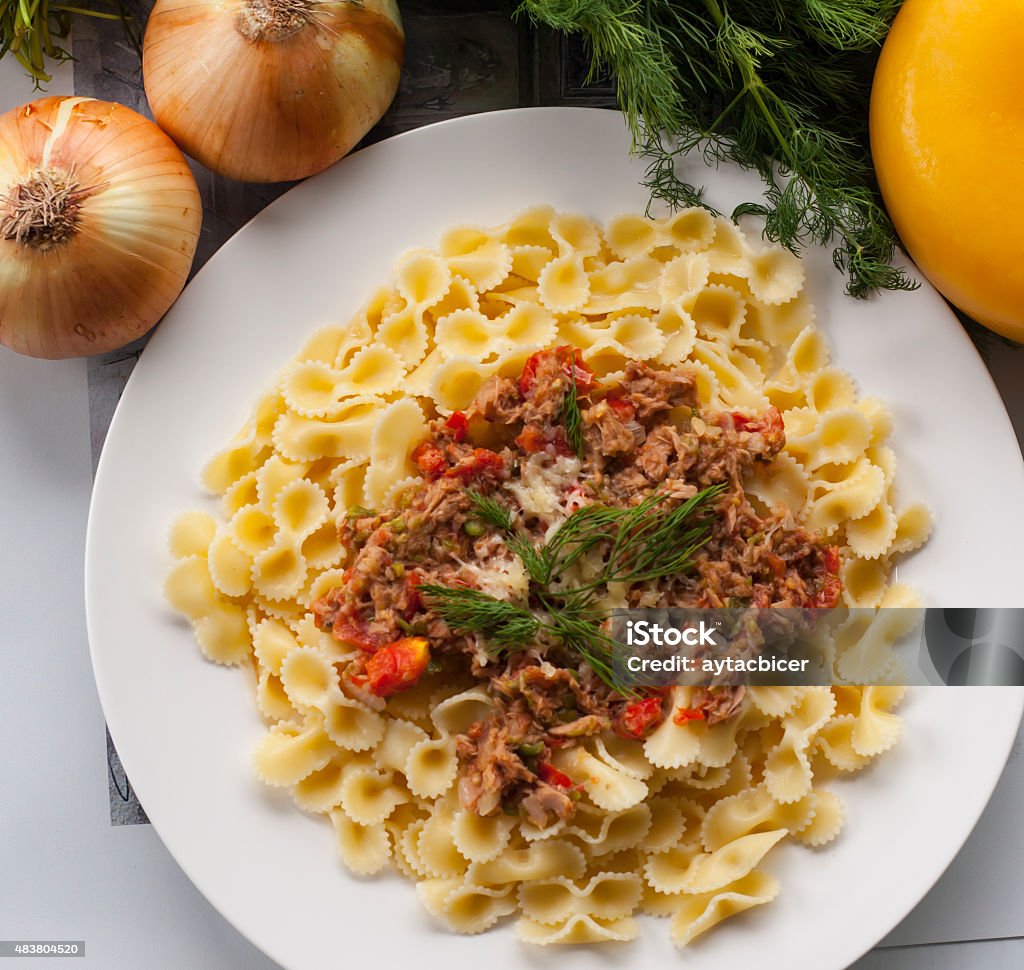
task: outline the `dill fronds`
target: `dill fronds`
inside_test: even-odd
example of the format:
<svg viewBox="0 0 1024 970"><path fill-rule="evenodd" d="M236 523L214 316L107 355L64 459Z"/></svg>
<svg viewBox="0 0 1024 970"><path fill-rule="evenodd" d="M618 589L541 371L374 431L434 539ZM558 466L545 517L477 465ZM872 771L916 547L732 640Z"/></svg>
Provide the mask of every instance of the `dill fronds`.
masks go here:
<svg viewBox="0 0 1024 970"><path fill-rule="evenodd" d="M612 661L615 641L602 630L608 615L600 606L597 591L611 583L648 581L685 572L692 567L694 555L710 536L712 521L708 514L715 499L726 489L725 483L706 488L681 505L670 507L664 494L653 494L631 508L619 508L593 504L578 509L539 547L516 528L511 513L495 499L470 489L465 490L478 516L501 530L510 549L521 558L532 583L526 600L540 611L501 600L476 589L429 584L418 586L420 593L454 631L480 634L501 650L523 648L545 634L584 659L601 679L621 694L630 692L616 681ZM550 584L583 556L603 543L608 549L605 564L595 580L579 586L554 591Z"/></svg>
<svg viewBox="0 0 1024 970"><path fill-rule="evenodd" d="M578 458L582 460L584 443L582 426L583 421L578 399L578 392L574 364L569 367L570 373L570 382L562 402L560 412L560 418L567 442Z"/></svg>
<svg viewBox="0 0 1024 970"><path fill-rule="evenodd" d="M606 65L617 79L619 102L632 132L635 148L647 161L646 183L653 196L674 207L704 205L703 189L679 174L676 161L694 151L713 163L728 159L759 173L766 186L765 199L741 204L732 215L756 214L765 218L765 236L798 254L806 245L834 243L833 263L848 276L847 293L860 298L879 288L905 290L918 286L894 263L898 238L878 194L870 156L867 105L877 51L902 0L608 0L519 0L517 14L560 31L581 35L589 48L592 75Z"/></svg>
<svg viewBox="0 0 1024 970"><path fill-rule="evenodd" d="M461 587L449 587L438 584L423 584L418 587L419 593L427 599L454 631L478 633L502 647L527 644L537 637L541 629L541 621L528 609L496 598L479 590Z"/></svg>

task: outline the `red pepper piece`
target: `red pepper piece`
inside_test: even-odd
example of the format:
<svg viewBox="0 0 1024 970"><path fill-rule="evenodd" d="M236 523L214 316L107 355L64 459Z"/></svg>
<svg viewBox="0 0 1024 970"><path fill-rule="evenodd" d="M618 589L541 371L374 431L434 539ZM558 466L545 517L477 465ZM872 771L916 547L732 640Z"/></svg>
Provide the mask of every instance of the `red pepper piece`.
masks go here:
<svg viewBox="0 0 1024 970"><path fill-rule="evenodd" d="M544 761L538 762L537 773L538 777L543 781L555 787L566 789L572 789L574 786L570 777L556 768L551 763Z"/></svg>
<svg viewBox="0 0 1024 970"><path fill-rule="evenodd" d="M633 739L642 739L648 736L664 719L662 707L662 696L653 696L629 703L622 710L616 720L614 727L616 733L623 737Z"/></svg>
<svg viewBox="0 0 1024 970"><path fill-rule="evenodd" d="M386 697L405 690L414 685L428 665L430 658L428 641L421 637L408 637L391 643L377 650L367 661L364 675L357 680L376 696Z"/></svg>
<svg viewBox="0 0 1024 970"><path fill-rule="evenodd" d="M448 466L443 451L434 443L427 441L417 446L410 455L411 459L424 474L431 477L437 477L444 473Z"/></svg>
<svg viewBox="0 0 1024 970"><path fill-rule="evenodd" d="M461 411L455 410L448 418L445 422L444 427L449 431L456 442L461 442L466 438L468 431L468 420L465 414Z"/></svg>
<svg viewBox="0 0 1024 970"><path fill-rule="evenodd" d="M705 719L705 715L702 710L695 708L682 708L677 711L673 717L673 723L680 726L684 726L690 721Z"/></svg>
<svg viewBox="0 0 1024 970"><path fill-rule="evenodd" d="M595 383L594 373L583 360L580 351L568 345L564 345L556 348L536 352L527 359L519 380L519 391L524 396L529 395L536 383L538 370L541 362L547 356L553 354L560 365L563 373L567 378L575 378L577 391L583 393L592 389Z"/></svg>

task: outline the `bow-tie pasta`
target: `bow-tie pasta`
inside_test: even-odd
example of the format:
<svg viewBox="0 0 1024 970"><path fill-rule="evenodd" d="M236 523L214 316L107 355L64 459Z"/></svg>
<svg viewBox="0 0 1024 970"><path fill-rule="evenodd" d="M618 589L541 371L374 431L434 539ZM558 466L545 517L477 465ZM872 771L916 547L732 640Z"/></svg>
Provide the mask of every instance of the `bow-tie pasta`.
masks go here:
<svg viewBox="0 0 1024 970"><path fill-rule="evenodd" d="M479 933L512 916L521 940L539 945L623 942L639 934L638 913L668 916L668 934L681 948L719 923L772 900L781 888L769 871L778 853L825 845L840 834L845 814L836 787L898 742L902 688L856 686L886 665L921 602L914 589L892 582L894 562L927 541L932 521L926 505L899 500L891 413L835 364L803 288L804 267L789 251L752 241L733 223L699 208L661 218L622 214L603 226L592 219L538 205L495 227L459 225L442 234L437 250L415 249L400 258L393 280L375 290L347 322L323 327L308 339L235 436L202 470L201 483L214 498L206 511L184 512L171 525L166 595L212 662L249 668L266 730L251 755L257 777L331 828L341 863L362 877L392 866L414 882L425 909L457 933ZM409 652L435 635L431 624L417 623L419 566L432 551L412 537L405 562L378 547L375 573L357 570L354 540L372 548L388 510L402 509L434 478L454 475L453 491L470 487L458 477L480 454L451 469L422 449L440 422L455 443L469 433L467 416L516 406L538 351L574 347L573 389L581 372L607 390L639 365L688 375L698 407L676 407L672 418L710 439L721 432L704 415L728 411L736 428L754 427L765 411L776 414L786 442L769 460L752 463L741 484L752 509L819 536L835 553L843 607L901 607L873 615L854 611L832 632L828 655L841 687L741 687L725 710L706 716L696 688L676 686L662 696L663 721L641 737L617 732L562 687L550 763L537 760L543 745L513 727L540 715L510 702L512 688L488 689L492 658L481 651L466 670L431 662L414 684L401 682L402 668L370 670L382 647L372 627L337 629L324 622L323 604L348 584L368 611L378 607L383 582L404 591L393 611ZM512 602L530 588L532 566L499 540L457 567L459 582ZM580 505L580 495L555 488L546 467L523 461L513 488L524 513L550 533ZM469 749L492 751L490 770L547 779L521 806L478 800ZM629 442L644 429L613 391L599 405L618 410ZM459 526L475 542L489 542L477 518L464 515ZM636 605L624 588L609 586L606 607ZM581 470L570 448L551 467ZM569 810L552 822L549 804L562 805L571 792ZM504 717L507 732L485 733Z"/></svg>

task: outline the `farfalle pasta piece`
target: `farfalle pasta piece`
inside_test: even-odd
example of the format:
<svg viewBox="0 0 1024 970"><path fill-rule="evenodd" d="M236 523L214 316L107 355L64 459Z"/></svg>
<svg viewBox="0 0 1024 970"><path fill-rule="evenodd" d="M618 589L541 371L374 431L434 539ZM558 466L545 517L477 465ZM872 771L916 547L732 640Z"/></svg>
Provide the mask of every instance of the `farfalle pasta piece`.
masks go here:
<svg viewBox="0 0 1024 970"><path fill-rule="evenodd" d="M227 597L243 597L250 591L252 582L253 557L238 546L228 531L222 528L210 543L207 553L208 565L210 576L217 589Z"/></svg>
<svg viewBox="0 0 1024 970"><path fill-rule="evenodd" d="M552 839L533 843L525 848L508 850L496 858L487 862L472 862L468 868L466 878L471 884L494 886L548 879L560 876L575 879L582 877L586 867L584 854L578 847L560 839Z"/></svg>
<svg viewBox="0 0 1024 970"><path fill-rule="evenodd" d="M835 367L825 367L811 377L807 385L806 396L810 407L820 413L854 406L857 398L856 386L852 378L847 372Z"/></svg>
<svg viewBox="0 0 1024 970"><path fill-rule="evenodd" d="M504 341L504 329L498 321L493 321L478 310L462 309L454 312L438 320L435 334L435 338L443 356L447 358L458 357L482 361L493 351L496 345Z"/></svg>
<svg viewBox="0 0 1024 970"><path fill-rule="evenodd" d="M807 472L799 462L790 455L783 452L778 455L775 460L767 464L759 463L752 470L745 484L749 493L762 501L767 509L781 507L799 516L806 506L810 490L811 483Z"/></svg>
<svg viewBox="0 0 1024 970"><path fill-rule="evenodd" d="M341 458L369 458L371 436L384 406L381 400L371 397L355 397L344 400L331 419L309 419L288 411L280 417L274 428L274 445L283 456L294 461L313 461L322 457Z"/></svg>
<svg viewBox="0 0 1024 970"><path fill-rule="evenodd" d="M271 727L256 746L253 757L256 773L260 780L273 787L292 787L314 772L325 767L338 750L324 731L324 721L318 716L310 716L301 724L282 722Z"/></svg>
<svg viewBox="0 0 1024 970"><path fill-rule="evenodd" d="M196 640L206 658L218 664L229 666L242 663L250 654L252 643L245 611L241 607L229 602L215 604L203 617L193 620L193 627Z"/></svg>
<svg viewBox="0 0 1024 970"><path fill-rule="evenodd" d="M335 831L336 843L342 862L353 872L360 875L372 875L384 869L391 856L391 845L387 830L380 825L364 826L350 818L345 812L336 809L329 812Z"/></svg>
<svg viewBox="0 0 1024 970"><path fill-rule="evenodd" d="M804 521L808 528L826 535L832 535L845 521L868 514L881 499L885 491L884 472L866 459L862 459L846 466L829 468L829 478L821 478L822 466L815 469L811 494L803 515Z"/></svg>
<svg viewBox="0 0 1024 970"><path fill-rule="evenodd" d="M259 503L258 485L258 475L267 464L263 464L260 468L250 472L240 478L225 491L221 499L221 507L223 516L229 520L241 507L248 505L254 505ZM276 455L268 459L268 463L276 457Z"/></svg>
<svg viewBox="0 0 1024 970"><path fill-rule="evenodd" d="M658 227L650 220L637 214L625 214L613 218L608 222L605 234L607 245L613 254L624 259L647 254L661 242L661 234Z"/></svg>
<svg viewBox="0 0 1024 970"><path fill-rule="evenodd" d="M812 432L801 434L787 434L786 450L802 464L812 470L824 464L843 464L852 462L863 455L871 442L871 426L867 419L855 408L841 408L823 413L815 423Z"/></svg>
<svg viewBox="0 0 1024 970"><path fill-rule="evenodd" d="M865 515L846 523L845 530L848 545L862 559L876 559L890 552L897 532L898 524L897 518L887 500L882 499L872 510Z"/></svg>
<svg viewBox="0 0 1024 970"><path fill-rule="evenodd" d="M338 692L332 694L323 709L324 730L337 747L356 752L372 749L380 740L384 733L384 720L380 714L370 709L365 705Z"/></svg>
<svg viewBox="0 0 1024 970"><path fill-rule="evenodd" d="M450 834L454 845L463 857L472 862L487 862L499 856L509 844L516 824L516 819L505 815L482 816L463 809L454 813Z"/></svg>
<svg viewBox="0 0 1024 970"><path fill-rule="evenodd" d="M279 536L292 538L300 544L311 534L327 522L329 511L329 502L327 496L319 486L305 479L299 479L289 483L280 489L273 501L272 514Z"/></svg>
<svg viewBox="0 0 1024 970"><path fill-rule="evenodd" d="M814 817L813 802L810 793L797 801L786 804L775 801L764 784L756 786L721 799L709 808L700 824L700 841L707 852L714 852L735 841L750 835L776 831L783 829L793 834L802 831Z"/></svg>
<svg viewBox="0 0 1024 970"><path fill-rule="evenodd" d="M717 220L705 209L698 207L681 208L674 214L657 221L659 233L659 244L672 246L682 252L694 252L706 249L719 241L719 231L723 225L732 226L725 220Z"/></svg>
<svg viewBox="0 0 1024 970"><path fill-rule="evenodd" d="M932 530L933 522L931 512L925 504L919 502L908 505L896 514L896 527L890 551L894 554L907 554L921 547L928 539Z"/></svg>
<svg viewBox="0 0 1024 970"><path fill-rule="evenodd" d="M768 791L776 801L783 803L796 802L810 791L813 777L808 754L815 734L834 713L835 701L830 691L823 688L806 691L799 703L783 720L783 738L767 755L764 768L765 784Z"/></svg>
<svg viewBox="0 0 1024 970"><path fill-rule="evenodd" d="M844 822L844 809L841 801L833 792L822 789L813 790L809 797L813 813L811 821L804 827L794 834L796 839L805 845L816 848L824 845L835 839L841 830Z"/></svg>
<svg viewBox="0 0 1024 970"><path fill-rule="evenodd" d="M564 877L528 882L520 886L518 896L523 915L534 922L551 925L563 923L574 916L589 916L601 920L613 920L632 914L639 905L642 891L642 881L636 873L607 873L594 874L586 883L579 883Z"/></svg>
<svg viewBox="0 0 1024 970"><path fill-rule="evenodd" d="M617 812L607 812L580 804L571 818L561 831L566 837L574 837L583 843L592 857L602 856L639 845L645 838L651 827L651 812L646 804L641 803Z"/></svg>
<svg viewBox="0 0 1024 970"><path fill-rule="evenodd" d="M438 255L424 251L413 251L404 255L399 262L396 274L396 283L398 291L409 305L425 307L437 302L447 293L451 284L452 274L448 260Z"/></svg>
<svg viewBox="0 0 1024 970"><path fill-rule="evenodd" d="M271 453L270 443L251 437L234 443L216 454L207 464L201 474L202 485L211 493L222 495L239 479L260 467Z"/></svg>
<svg viewBox="0 0 1024 970"><path fill-rule="evenodd" d="M417 891L424 906L432 915L441 920L456 932L469 935L480 933L488 929L500 919L516 912L518 907L513 885L499 888L469 885L461 877L425 879L417 882Z"/></svg>
<svg viewBox="0 0 1024 970"><path fill-rule="evenodd" d="M270 600L289 600L296 596L302 588L307 576L308 565L302 555L300 545L295 540L281 536L275 544L254 557L252 571L252 584L257 591Z"/></svg>
<svg viewBox="0 0 1024 970"><path fill-rule="evenodd" d="M577 310L586 305L590 296L590 281L583 264L583 256L572 254L554 259L541 272L537 288L539 297L543 305L553 313L566 313Z"/></svg>
<svg viewBox="0 0 1024 970"><path fill-rule="evenodd" d="M784 247L774 245L751 257L746 275L747 281L753 296L765 305L783 304L795 298L802 289L804 281L804 270L800 259Z"/></svg>
<svg viewBox="0 0 1024 970"><path fill-rule="evenodd" d="M772 901L778 894L779 884L773 877L765 873L755 870L732 885L717 891L704 894L681 897L680 905L672 915L670 923L670 936L677 947L684 947L700 935L726 919L759 905Z"/></svg>
<svg viewBox="0 0 1024 970"><path fill-rule="evenodd" d="M256 556L271 547L277 534L277 525L270 510L255 504L241 507L234 513L227 526L227 533L240 548L251 556Z"/></svg>
<svg viewBox="0 0 1024 970"><path fill-rule="evenodd" d="M847 683L871 683L883 679L893 660L893 646L921 625L923 618L920 601L916 594L907 587L897 584L878 596L878 611L872 614L864 626L864 617L852 617L838 629L841 637L837 635L837 675Z"/></svg>
<svg viewBox="0 0 1024 970"><path fill-rule="evenodd" d="M471 252L447 258L448 266L452 274L462 277L475 287L477 291L483 293L500 285L506 278L511 270L512 258L508 247L503 241L491 240Z"/></svg>
<svg viewBox="0 0 1024 970"><path fill-rule="evenodd" d="M613 262L590 272L587 299L576 307L584 315L596 317L617 311L639 308L647 308L653 311L662 306L659 285L662 275L662 264L648 256L638 256L619 262Z"/></svg>
<svg viewBox="0 0 1024 970"><path fill-rule="evenodd" d="M664 344L657 358L658 362L671 366L676 365L686 360L692 352L696 338L696 326L692 318L677 301L663 306L658 318L658 325L664 337Z"/></svg>
<svg viewBox="0 0 1024 970"><path fill-rule="evenodd" d="M454 740L446 735L436 739L429 738L418 743L410 750L404 771L410 791L422 798L437 798L449 789L454 783L458 768L458 763Z"/></svg>
<svg viewBox="0 0 1024 970"><path fill-rule="evenodd" d="M264 667L259 667L256 694L256 700L258 709L263 716L272 722L295 719L298 714L285 693L279 676Z"/></svg>
<svg viewBox="0 0 1024 970"><path fill-rule="evenodd" d="M315 647L305 646L296 646L287 653L280 662L279 672L284 689L293 706L300 711L318 710L323 712L340 690L338 672L327 655Z"/></svg>
<svg viewBox="0 0 1024 970"><path fill-rule="evenodd" d="M217 530L217 521L210 514L200 511L187 511L177 516L170 527L168 539L168 547L171 554L175 559L184 559L194 556L205 556Z"/></svg>
<svg viewBox="0 0 1024 970"><path fill-rule="evenodd" d="M396 807L409 799L408 793L396 783L392 773L379 771L369 764L350 762L342 771L343 777L339 787L340 794L339 805L348 816L360 824L368 826L378 825L393 812Z"/></svg>
<svg viewBox="0 0 1024 970"><path fill-rule="evenodd" d="M314 814L326 813L340 804L342 797L342 788L345 776L343 770L347 762L347 753L340 752L322 768L314 771L295 785L292 790L292 795L297 805L305 811Z"/></svg>
<svg viewBox="0 0 1024 970"><path fill-rule="evenodd" d="M679 806L673 799L656 795L649 798L646 804L650 815L650 823L647 833L639 844L640 849L652 854L661 852L680 842L686 830L686 818Z"/></svg>
<svg viewBox="0 0 1024 970"><path fill-rule="evenodd" d="M708 285L710 266L707 256L701 253L683 253L666 263L662 268L658 285L658 291L662 306L679 302L691 307Z"/></svg>
<svg viewBox="0 0 1024 970"><path fill-rule="evenodd" d="M493 370L492 366L464 357L453 357L439 363L430 379L428 392L442 412L448 412L467 408Z"/></svg>
<svg viewBox="0 0 1024 970"><path fill-rule="evenodd" d="M366 500L374 506L382 502L388 489L399 480L413 475L416 469L410 458L412 451L425 435L427 428L422 409L414 399L402 398L386 406L381 413L370 439L370 460L364 481L364 493Z"/></svg>
<svg viewBox="0 0 1024 970"><path fill-rule="evenodd" d="M621 811L641 803L648 793L647 785L641 780L616 767L611 766L581 747L571 749L564 759L558 759L557 764L575 783L580 785L597 807L610 811Z"/></svg>
<svg viewBox="0 0 1024 970"><path fill-rule="evenodd" d="M745 317L746 305L742 295L730 287L718 284L711 284L702 288L688 305L688 311L695 323L697 331L701 336L729 343L737 338Z"/></svg>
<svg viewBox="0 0 1024 970"><path fill-rule="evenodd" d="M430 877L451 877L465 873L470 863L459 851L452 838L453 814L448 806L440 801L435 804L432 812L419 831L416 844L416 855L421 869ZM468 882L478 882L469 878Z"/></svg>
<svg viewBox="0 0 1024 970"><path fill-rule="evenodd" d="M556 944L575 945L614 942L624 942L634 939L638 933L638 926L632 917L603 921L587 915L572 917L564 923L554 926L535 922L526 918L518 920L516 927L520 939L525 942L543 946Z"/></svg>
<svg viewBox="0 0 1024 970"><path fill-rule="evenodd" d="M699 894L717 891L749 874L764 858L770 850L789 834L785 828L773 831L753 833L740 837L711 852L696 855L690 862L681 879L681 891L690 894Z"/></svg>
<svg viewBox="0 0 1024 970"><path fill-rule="evenodd" d="M902 728L902 718L892 713L892 708L896 706L905 694L905 688L889 686L866 686L863 693L861 709L851 732L851 746L861 757L872 758L890 749L898 741Z"/></svg>

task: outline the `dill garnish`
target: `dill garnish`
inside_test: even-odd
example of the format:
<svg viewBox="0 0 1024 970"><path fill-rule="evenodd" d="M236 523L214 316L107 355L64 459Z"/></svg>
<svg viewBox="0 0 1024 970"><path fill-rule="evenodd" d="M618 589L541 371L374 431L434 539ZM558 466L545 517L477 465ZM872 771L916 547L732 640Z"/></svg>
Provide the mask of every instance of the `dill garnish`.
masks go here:
<svg viewBox="0 0 1024 970"><path fill-rule="evenodd" d="M560 411L561 422L567 442L578 458L582 460L583 456L583 446L582 415L578 400L578 391L575 373L576 369L575 363L571 363L569 369L569 386L563 399Z"/></svg>
<svg viewBox="0 0 1024 970"><path fill-rule="evenodd" d="M877 53L902 0L734 0L520 0L517 13L556 30L583 36L591 56L591 75L607 66L616 78L619 103L632 131L635 148L648 160L646 183L654 197L675 206L705 205L702 189L675 171L678 158L698 151L712 164L726 159L758 172L766 185L765 200L741 204L732 215L755 214L765 217L765 236L797 253L809 244L835 242L833 261L848 277L847 293L863 298L876 289L910 289L918 285L893 263L898 238L878 194L870 156L867 105Z"/></svg>
<svg viewBox="0 0 1024 970"><path fill-rule="evenodd" d="M672 508L664 494L652 494L634 507L620 508L594 504L580 508L567 518L546 543L536 546L516 527L511 513L495 499L472 490L465 491L479 517L500 529L510 549L521 558L531 582L525 606L509 603L479 590L435 584L420 585L419 590L452 629L481 635L502 650L526 646L545 634L581 656L612 689L625 691L615 680L611 660L615 642L601 629L609 616L600 606L600 590L612 583L634 583L686 572L693 564L693 557L710 536L712 521L709 513L714 500L726 489L725 483L704 489L688 500ZM602 544L607 550L599 576L582 585L551 588L578 559Z"/></svg>

